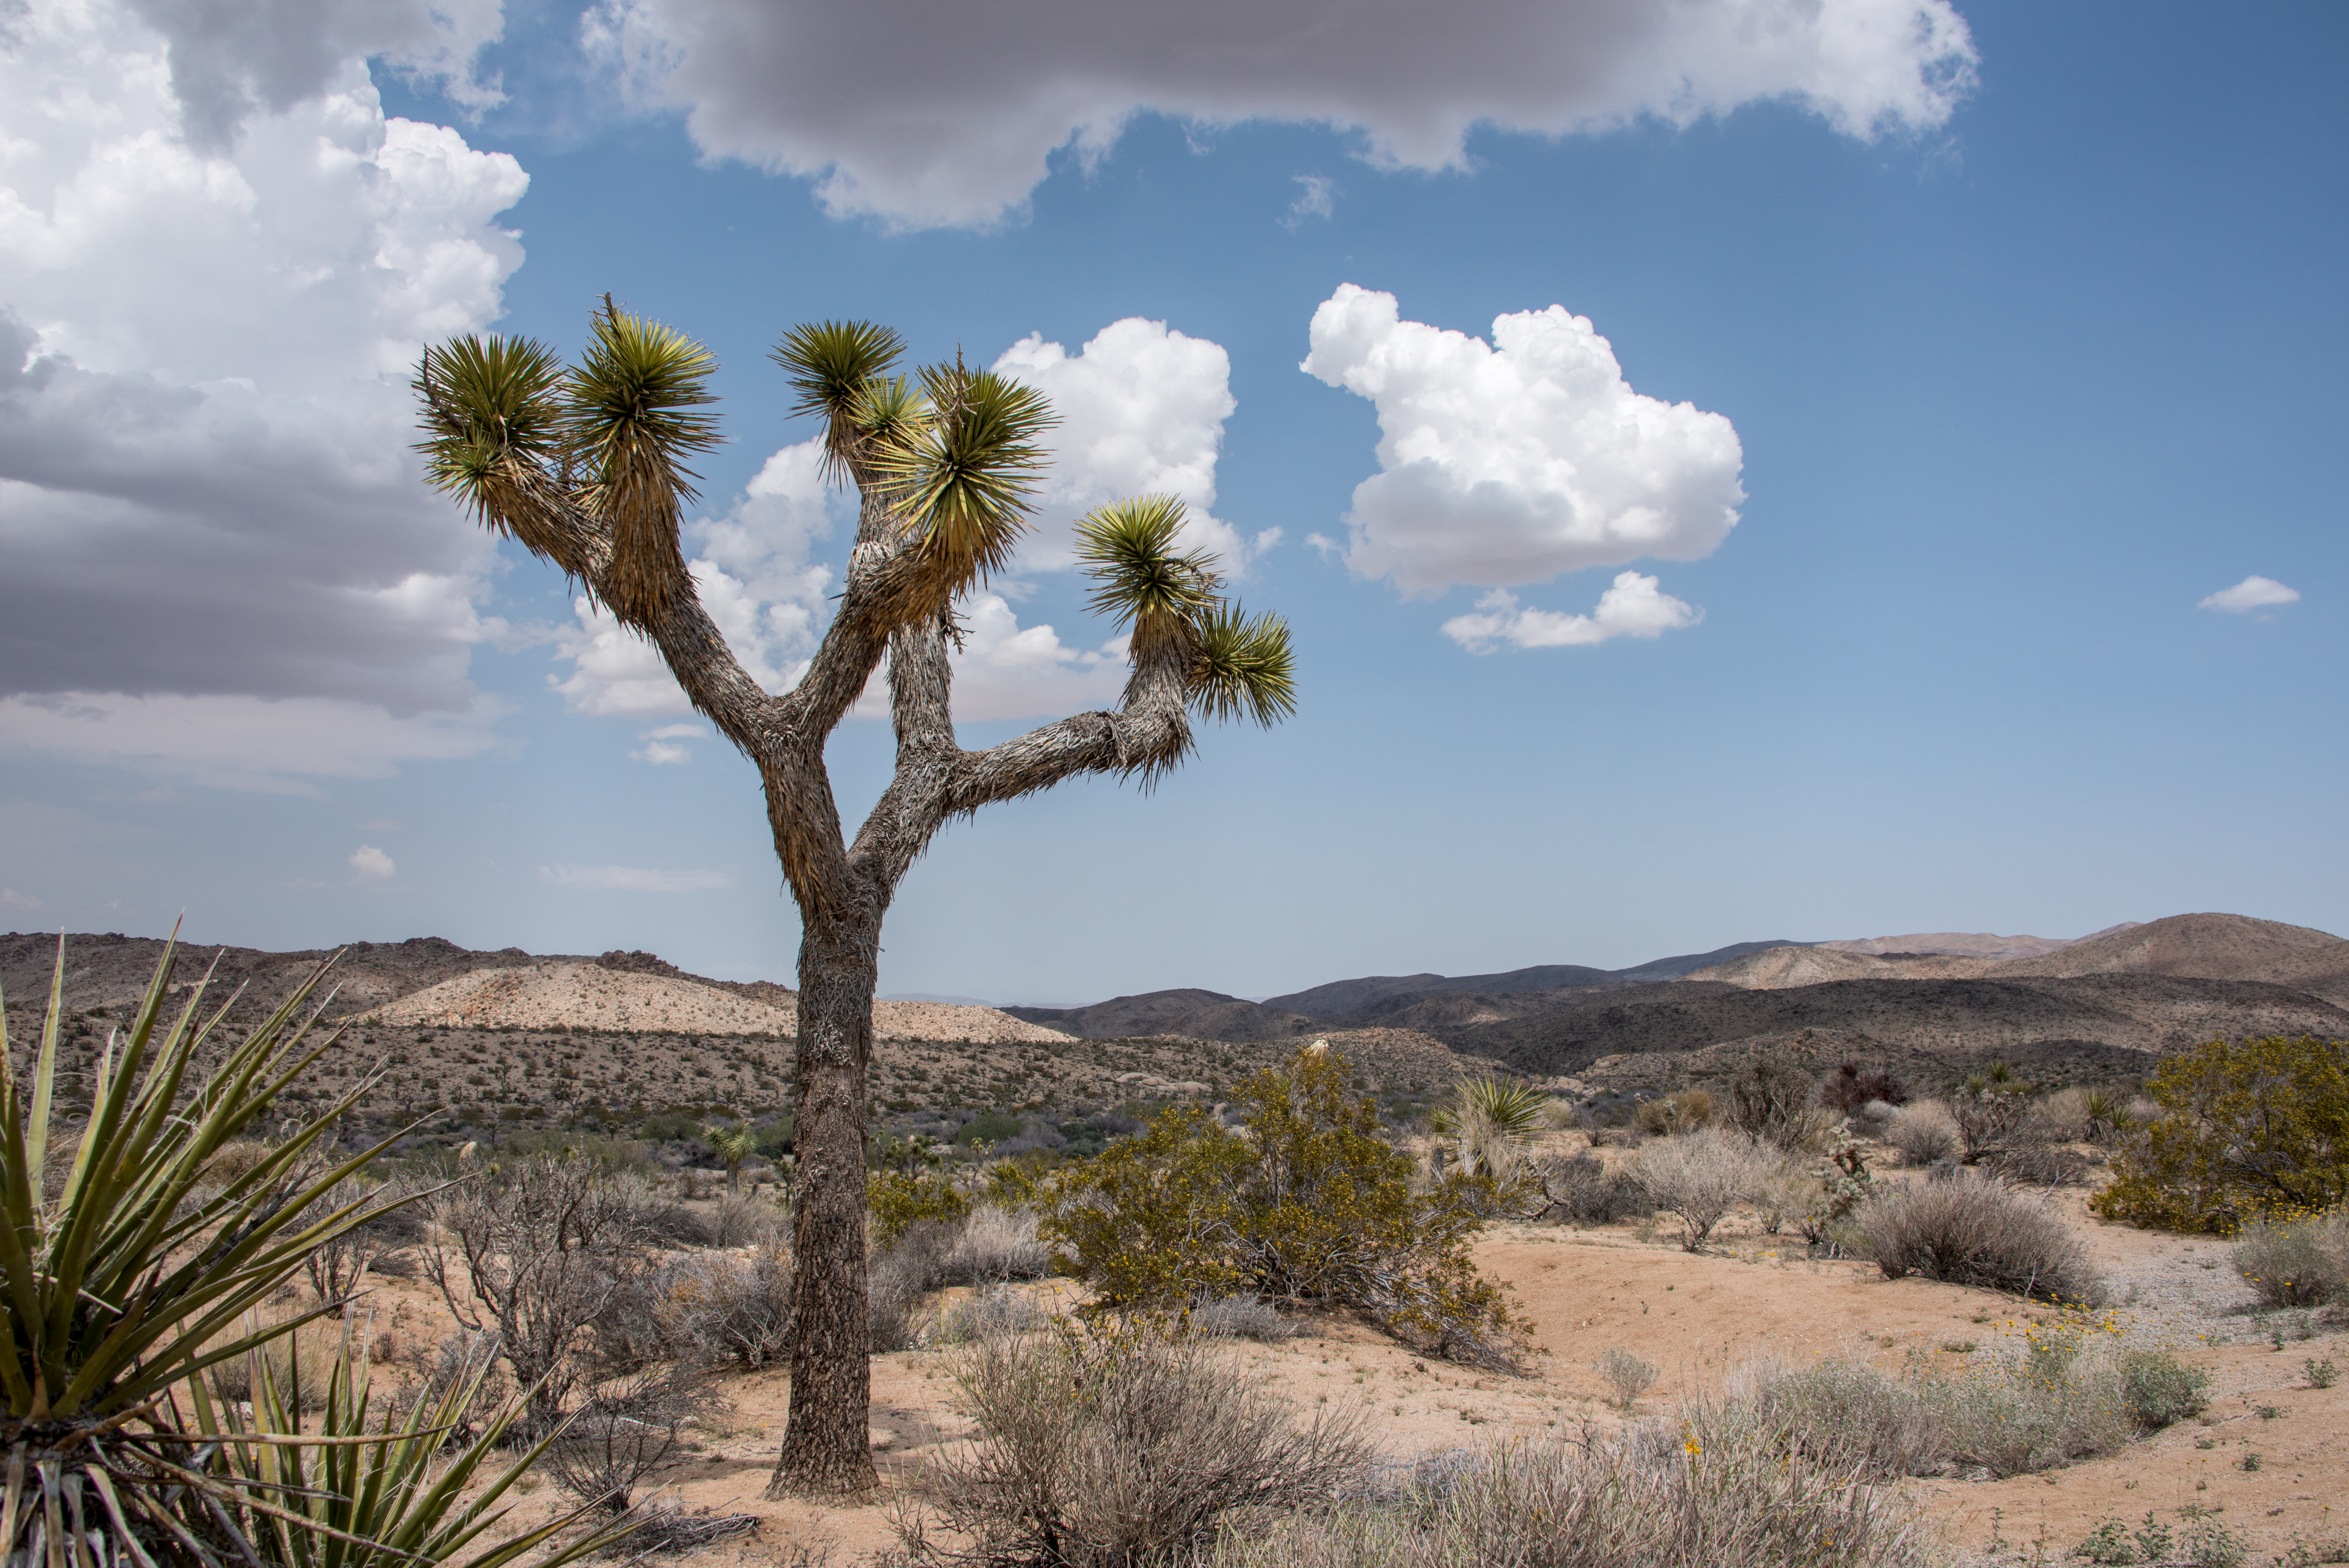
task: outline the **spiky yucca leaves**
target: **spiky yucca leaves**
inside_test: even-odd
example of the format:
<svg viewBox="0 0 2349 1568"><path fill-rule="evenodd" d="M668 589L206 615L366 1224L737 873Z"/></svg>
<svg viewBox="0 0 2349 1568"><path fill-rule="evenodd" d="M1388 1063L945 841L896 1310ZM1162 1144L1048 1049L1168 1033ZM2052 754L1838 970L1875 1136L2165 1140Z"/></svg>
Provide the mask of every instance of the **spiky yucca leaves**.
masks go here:
<svg viewBox="0 0 2349 1568"><path fill-rule="evenodd" d="M1190 701L1204 715L1220 721L1244 716L1268 729L1296 711L1297 694L1290 631L1284 618L1268 612L1251 617L1235 604L1220 606L1196 624L1197 656L1190 684Z"/></svg>
<svg viewBox="0 0 2349 1568"><path fill-rule="evenodd" d="M1206 551L1176 552L1174 545L1187 516L1183 503L1170 494L1153 494L1104 505L1085 515L1077 524L1076 558L1096 582L1087 609L1134 627L1137 642L1162 628L1186 627L1216 607L1221 581Z"/></svg>
<svg viewBox="0 0 2349 1568"><path fill-rule="evenodd" d="M364 1083L207 1198L197 1197L213 1157L267 1112L285 1085L335 1042L309 1043L312 1020L301 1016L326 969L325 964L186 1095L181 1090L194 1059L211 1044L226 1009L202 1016L207 980L193 988L175 1023L160 1028L174 943L169 944L125 1033L108 1040L90 1084L89 1106L64 1183L51 1191L47 1179L58 1127L56 1098L65 953L62 940L28 1096L19 1094L16 1060L0 1024L0 1297L11 1342L0 1360L9 1480L0 1552L13 1552L38 1517L65 1562L82 1545L111 1562L84 1533L109 1529L98 1509L113 1456L138 1445L124 1425L151 1414L174 1384L288 1330L286 1324L234 1334L235 1324L296 1272L308 1251L379 1213L362 1199L306 1223L304 1213L389 1142L334 1165L311 1158L322 1137L368 1086ZM19 1508L28 1465L41 1501ZM147 1473L139 1460L124 1478Z"/></svg>
<svg viewBox="0 0 2349 1568"><path fill-rule="evenodd" d="M543 499L550 465L560 464L568 438L568 415L562 391L562 362L551 348L533 339L467 335L424 352L411 384L420 405L427 439L415 448L425 456L428 480L439 490L454 495L486 525L514 537L543 556L551 554L553 541L544 536Z"/></svg>
<svg viewBox="0 0 2349 1568"><path fill-rule="evenodd" d="M1096 581L1088 607L1131 627L1137 664L1159 649L1173 648L1185 667L1185 698L1203 715L1221 722L1243 716L1268 728L1295 711L1296 696L1293 652L1287 622L1273 614L1250 615L1220 597L1221 578L1206 550L1178 551L1174 545L1187 514L1180 500L1161 493L1098 507L1077 524L1077 557Z"/></svg>
<svg viewBox="0 0 2349 1568"><path fill-rule="evenodd" d="M902 435L874 446L874 467L891 488L936 587L946 595L1003 569L1026 523L1036 480L1045 460L1036 439L1057 421L1046 399L1033 389L987 371L970 371L958 365L928 367L920 372L921 394L929 406L926 419L907 422Z"/></svg>
<svg viewBox="0 0 2349 1568"><path fill-rule="evenodd" d="M687 573L678 543L679 507L698 498L685 457L717 445L721 438L716 419L687 410L717 400L707 386L716 361L700 344L655 321L619 312L609 299L594 320L587 352L567 379L572 452L584 470L581 502L611 525L613 556L603 595L616 615L636 625L649 624L664 613Z"/></svg>
<svg viewBox="0 0 2349 1568"><path fill-rule="evenodd" d="M1454 1138L1462 1173L1468 1176L1489 1175L1506 1180L1516 1171L1520 1142L1540 1128L1548 1096L1531 1087L1485 1075L1460 1080L1446 1103L1431 1118L1431 1127L1439 1137Z"/></svg>
<svg viewBox="0 0 2349 1568"><path fill-rule="evenodd" d="M274 1568L398 1568L410 1563L503 1568L551 1540L587 1511L579 1508L508 1539L481 1542L509 1511L500 1500L563 1433L559 1426L492 1476L491 1461L528 1407L527 1391L518 1391L460 1451L443 1460L440 1447L473 1409L493 1361L488 1353L434 1399L419 1399L398 1426L371 1411L368 1360L346 1326L313 1440L304 1440L298 1355L282 1388L266 1357L252 1355L253 1398L249 1421L233 1403L213 1404L199 1379L191 1388L200 1429L226 1438L205 1475L239 1539L233 1544ZM642 1522L633 1517L564 1544L533 1562L533 1568L554 1568L614 1543ZM486 1474L488 1482L471 1499L462 1494Z"/></svg>
<svg viewBox="0 0 2349 1568"><path fill-rule="evenodd" d="M867 440L874 436L902 438L918 404L905 380L889 375L905 348L902 336L891 328L866 322L828 322L802 324L789 330L769 356L786 370L798 395L792 414L822 414L827 421L824 447L828 476L849 478Z"/></svg>

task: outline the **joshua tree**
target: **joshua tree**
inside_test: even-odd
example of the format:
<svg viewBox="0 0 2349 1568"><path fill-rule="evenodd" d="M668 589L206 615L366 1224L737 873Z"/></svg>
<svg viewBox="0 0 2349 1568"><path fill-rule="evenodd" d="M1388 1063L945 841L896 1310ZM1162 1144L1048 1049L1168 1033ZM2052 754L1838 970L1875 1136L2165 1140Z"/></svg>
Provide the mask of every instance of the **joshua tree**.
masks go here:
<svg viewBox="0 0 2349 1568"><path fill-rule="evenodd" d="M800 394L795 410L822 416L829 472L859 491L859 525L835 614L807 671L792 690L770 694L747 675L702 606L678 545L679 510L695 497L686 460L718 441L706 349L664 326L618 311L607 297L576 367L532 340L467 337L425 352L416 380L429 478L467 504L480 521L565 570L622 622L650 638L689 699L761 771L775 847L802 918L796 1078L795 1319L790 1415L773 1488L843 1491L871 1486L865 1221L866 1084L880 929L896 887L915 859L948 819L1090 773L1149 779L1176 765L1192 748L1191 713L1273 723L1294 709L1288 628L1226 601L1207 556L1176 549L1184 509L1171 497L1143 497L1101 508L1079 524L1079 556L1096 584L1090 607L1129 628L1132 673L1118 708L1072 716L984 751L961 750L951 721L949 661L957 597L1007 564L1026 521L1050 407L1034 389L954 362L895 376L903 339L873 324L824 323L792 329L772 352ZM897 748L895 777L852 841L843 833L824 763L825 742L885 658Z"/></svg>

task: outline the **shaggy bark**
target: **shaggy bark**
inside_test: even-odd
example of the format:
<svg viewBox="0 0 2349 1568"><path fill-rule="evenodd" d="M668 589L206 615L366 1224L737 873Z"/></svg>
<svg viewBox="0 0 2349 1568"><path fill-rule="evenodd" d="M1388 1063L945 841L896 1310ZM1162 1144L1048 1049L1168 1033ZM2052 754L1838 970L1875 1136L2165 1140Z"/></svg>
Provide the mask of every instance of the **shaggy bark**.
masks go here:
<svg viewBox="0 0 2349 1568"><path fill-rule="evenodd" d="M860 525L836 614L803 678L787 693L764 692L736 660L675 550L637 550L607 521L541 476L516 477L491 496L491 519L581 581L622 620L647 634L692 703L761 770L776 853L802 918L797 1056L794 1333L789 1421L770 1492L859 1492L877 1484L869 1448L869 1325L865 1247L866 1081L882 921L900 880L947 819L1089 773L1154 774L1178 763L1191 747L1185 646L1137 628L1133 672L1118 710L1081 714L981 752L963 752L954 735L950 700L951 599L963 585L937 581L876 475L850 463L861 493ZM846 839L823 760L824 744L886 655L897 747L894 778L851 844Z"/></svg>

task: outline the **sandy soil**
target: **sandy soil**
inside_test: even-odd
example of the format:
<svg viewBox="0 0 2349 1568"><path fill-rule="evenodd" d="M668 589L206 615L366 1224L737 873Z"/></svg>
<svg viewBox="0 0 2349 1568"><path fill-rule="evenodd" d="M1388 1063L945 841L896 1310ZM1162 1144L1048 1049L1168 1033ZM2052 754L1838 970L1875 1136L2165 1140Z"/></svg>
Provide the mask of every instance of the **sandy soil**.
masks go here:
<svg viewBox="0 0 2349 1568"><path fill-rule="evenodd" d="M1416 1356L1364 1324L1335 1316L1309 1319L1305 1334L1278 1345L1236 1344L1232 1352L1250 1373L1301 1408L1326 1404L1361 1410L1382 1452L1397 1459L1621 1420L1593 1363L1616 1346L1655 1365L1661 1375L1628 1418L1659 1416L1688 1397L1719 1392L1743 1368L1831 1355L1864 1359L1895 1372L1914 1355L1951 1371L2049 1314L2009 1296L1919 1281L1886 1281L1868 1264L1811 1261L1752 1223L1732 1220L1704 1254L1684 1253L1661 1229L1498 1226L1479 1245L1480 1262L1515 1289L1543 1348L1525 1377L1499 1376ZM2006 1480L1934 1479L1909 1482L1964 1562L2055 1562L2107 1517L2136 1524L2151 1510L2179 1528L2179 1510L2203 1509L2249 1537L2253 1563L2266 1563L2302 1541L2341 1540L2349 1508L2334 1496L2349 1475L2349 1385L2311 1389L2302 1366L2312 1356L2349 1366L2349 1334L2309 1331L2304 1314L2256 1314L2222 1245L2099 1223L2070 1193L2056 1199L2090 1241L2132 1342L2171 1348L2214 1375L2209 1412L2120 1453L2054 1471ZM893 1546L888 1486L927 1449L968 1436L941 1354L919 1350L874 1357L873 1432L885 1482L882 1498L850 1506L761 1500L787 1411L789 1379L779 1368L727 1377L716 1385L695 1452L661 1479L689 1507L761 1515L759 1538L702 1553L698 1562L766 1565L826 1551L834 1564L869 1562ZM412 1346L437 1336L442 1314L419 1281L385 1281L377 1305ZM1077 1301L1074 1286L1056 1282L1021 1288L1062 1311ZM551 1489L523 1504L529 1514L553 1501Z"/></svg>
<svg viewBox="0 0 2349 1568"><path fill-rule="evenodd" d="M797 1032L795 1002L763 1002L684 978L618 971L593 963L554 961L475 971L401 998L366 1016L368 1023L450 1028L546 1030L561 1024L575 1030L623 1033L657 1031L727 1035L792 1035ZM873 1005L875 1034L926 1040L965 1040L986 1043L1066 1041L1071 1037L1009 1016L991 1008L884 1001Z"/></svg>

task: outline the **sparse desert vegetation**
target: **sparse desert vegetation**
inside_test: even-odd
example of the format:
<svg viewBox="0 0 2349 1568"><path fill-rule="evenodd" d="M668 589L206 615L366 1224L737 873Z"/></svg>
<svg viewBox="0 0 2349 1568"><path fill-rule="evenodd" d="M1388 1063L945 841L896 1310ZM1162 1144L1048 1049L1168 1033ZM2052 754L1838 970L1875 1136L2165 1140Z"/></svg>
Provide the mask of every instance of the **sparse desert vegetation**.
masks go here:
<svg viewBox="0 0 2349 1568"><path fill-rule="evenodd" d="M637 1551L745 1554L748 1529L840 1560L1433 1563L1682 1562L1702 1540L1706 1561L1929 1563L1953 1543L1980 1553L2023 1508L2065 1499L2054 1547L2116 1552L2147 1526L2108 1531L2145 1476L2177 1476L2151 1524L2180 1542L2224 1498L2243 1549L2290 1534L2247 1513L2333 1421L2344 1254L2338 1209L2266 1208L2220 1241L2095 1221L2084 1209L2104 1171L2142 1172L2162 1101L2129 1081L2042 1089L2013 1066L1908 1084L1866 1059L1810 1060L1765 1044L1716 1078L1643 1099L1454 1062L1449 1081L1401 1083L1330 1043L1166 1042L1218 1085L1091 1105L1028 1100L892 1116L868 1157L870 1343L883 1490L820 1528L801 1504L751 1501L773 1463L794 1324L789 1106L649 1106L636 1121L574 1115L396 1141L317 1189L300 1223L358 1215L287 1267L254 1322L265 1338L202 1375L216 1418L348 1429L355 1345L366 1345L368 1419L444 1425L481 1447L465 1498L534 1499L478 1542L502 1548L560 1520L533 1552L632 1526ZM216 1225L284 1168L285 1143L246 1130L206 1152L188 1190ZM906 1044L934 1086L960 1061L1057 1062L1049 1042ZM84 1116L70 1014L59 1027L52 1115ZM357 1287L354 1327L282 1328ZM1081 1043L1115 1063L1151 1045ZM30 1117L26 1057L17 1055L17 1117ZM1995 1096L1968 1138L1962 1106Z"/></svg>

